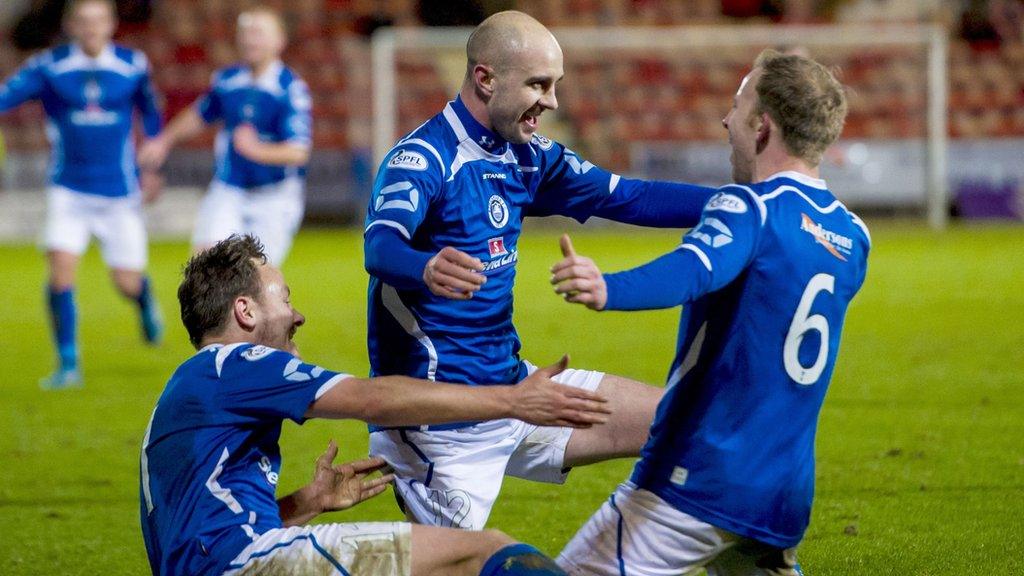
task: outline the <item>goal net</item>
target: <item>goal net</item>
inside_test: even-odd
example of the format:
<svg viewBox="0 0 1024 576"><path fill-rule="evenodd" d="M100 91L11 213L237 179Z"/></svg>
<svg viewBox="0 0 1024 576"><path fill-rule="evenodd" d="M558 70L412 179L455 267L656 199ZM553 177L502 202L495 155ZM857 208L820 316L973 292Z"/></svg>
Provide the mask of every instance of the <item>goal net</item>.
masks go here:
<svg viewBox="0 0 1024 576"><path fill-rule="evenodd" d="M730 181L728 137L720 122L730 107L733 95L757 54L764 48L802 51L835 70L848 89L849 113L842 138L824 157L821 172L839 198L853 208L873 208L918 214L938 229L945 225L949 202L946 163L947 42L945 31L936 25L730 26L633 28L554 28L565 55L565 77L557 89L559 110L545 114L540 132L575 149L582 157L611 170L641 178L671 179L715 185ZM373 149L377 163L396 140L438 112L457 93L465 72L465 44L471 29L382 29L373 36Z"/></svg>

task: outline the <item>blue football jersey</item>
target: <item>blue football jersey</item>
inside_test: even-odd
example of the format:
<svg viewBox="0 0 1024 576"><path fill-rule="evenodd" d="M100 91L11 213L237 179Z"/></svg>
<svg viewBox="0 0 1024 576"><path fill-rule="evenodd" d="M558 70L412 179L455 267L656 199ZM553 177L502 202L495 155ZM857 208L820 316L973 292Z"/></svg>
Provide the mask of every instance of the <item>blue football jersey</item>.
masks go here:
<svg viewBox="0 0 1024 576"><path fill-rule="evenodd" d="M307 86L294 71L277 61L255 79L248 67L239 65L223 69L214 74L210 90L198 101L198 111L203 120L208 123L223 121L215 141L216 178L224 183L245 189L276 183L290 177L305 176L305 166L272 166L255 163L239 155L234 149L232 141L233 129L242 124L251 124L258 131L262 142L287 143L305 147L311 146L311 100Z"/></svg>
<svg viewBox="0 0 1024 576"><path fill-rule="evenodd" d="M95 58L89 57L74 43L44 51L34 56L0 86L0 113L29 100L40 100L47 116L47 134L52 147L50 182L76 192L112 197L127 196L139 192L132 127L134 109L140 110L145 135L154 136L161 130L161 120L147 60L143 52L111 44Z"/></svg>
<svg viewBox="0 0 1024 576"><path fill-rule="evenodd" d="M250 344L210 345L182 364L171 377L154 411L143 441L140 465L140 507L142 530L153 574L221 574L230 562L261 533L282 526L275 495L281 461L278 442L284 418L301 423L311 403L346 376L305 363L287 352Z"/></svg>
<svg viewBox="0 0 1024 576"><path fill-rule="evenodd" d="M644 295L634 296L631 291L665 282L676 301L660 301L658 305L685 304L680 321L677 352L650 434L631 479L640 487L652 491L680 510L726 530L779 547L794 547L802 538L809 521L814 487L814 444L817 418L834 368L847 307L865 279L870 240L865 224L830 194L823 181L793 172L783 172L755 185L728 185L707 203L700 224L688 233L676 251L633 271L607 275L610 309L644 309Z"/></svg>
<svg viewBox="0 0 1024 576"><path fill-rule="evenodd" d="M526 372L518 355L521 345L512 321L513 287L518 259L518 243L524 216L566 215L583 222L593 215L633 222L651 222L643 210L667 221L658 225L693 225L711 189L676 184L643 182L624 178L595 166L564 146L537 134L526 144L510 144L477 122L459 98L402 140L385 156L376 179L365 222L367 245L376 234L398 234L404 246L430 255L449 245L483 261L487 283L467 301L456 301L433 295L421 281L402 289L371 275L368 301L368 344L372 375L398 374L465 384L512 383L522 378ZM686 212L684 198L700 197L687 224L684 216L673 223L674 211ZM664 206L655 206L648 200L663 192Z"/></svg>

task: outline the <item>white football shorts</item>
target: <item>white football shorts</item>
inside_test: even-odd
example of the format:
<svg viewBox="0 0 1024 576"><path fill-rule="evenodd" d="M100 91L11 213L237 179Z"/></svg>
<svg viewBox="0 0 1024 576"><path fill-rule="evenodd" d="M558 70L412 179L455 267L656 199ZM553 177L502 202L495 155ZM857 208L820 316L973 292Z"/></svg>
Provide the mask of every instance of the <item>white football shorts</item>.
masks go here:
<svg viewBox="0 0 1024 576"><path fill-rule="evenodd" d="M102 258L110 268L131 271L144 271L147 264L147 239L140 196L136 194L125 197L108 197L77 192L61 186L50 186L47 191L47 214L43 234L42 245L45 250L65 252L80 256L86 251L93 235L100 241Z"/></svg>
<svg viewBox="0 0 1024 576"><path fill-rule="evenodd" d="M565 451L573 429L565 427L539 427L513 418L489 421L452 430L410 429L391 429L370 433L370 454L384 458L395 470L395 490L404 505L407 519L420 524L476 530L484 529L505 475L541 482L562 484L569 473L564 466ZM569 369L552 378L560 383L592 391L596 390L604 376L602 372ZM537 368L528 364L531 373Z"/></svg>
<svg viewBox="0 0 1024 576"><path fill-rule="evenodd" d="M279 267L286 258L302 220L304 211L304 181L300 178L288 178L283 181L260 187L244 189L229 185L219 180L214 180L200 204L192 240L193 247L207 247L234 234L252 234L261 240L270 263Z"/></svg>
<svg viewBox="0 0 1024 576"><path fill-rule="evenodd" d="M557 558L556 563L571 576L634 576L695 575L706 569L709 576L798 576L802 574L796 560L796 548L780 549L725 531L674 508L655 494L627 482L620 485L608 500L580 529Z"/></svg>
<svg viewBox="0 0 1024 576"><path fill-rule="evenodd" d="M271 530L259 536L233 560L224 574L234 576L246 576L288 574L326 575L349 574L353 576L411 576L411 526L407 523L368 522L364 523L326 524L301 526Z"/></svg>

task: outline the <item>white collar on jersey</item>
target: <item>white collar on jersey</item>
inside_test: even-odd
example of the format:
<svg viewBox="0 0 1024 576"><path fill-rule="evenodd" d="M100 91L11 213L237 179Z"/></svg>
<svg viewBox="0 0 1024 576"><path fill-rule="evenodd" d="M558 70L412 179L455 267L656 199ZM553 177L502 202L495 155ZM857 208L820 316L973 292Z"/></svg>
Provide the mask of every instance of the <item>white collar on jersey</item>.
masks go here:
<svg viewBox="0 0 1024 576"><path fill-rule="evenodd" d="M275 60L257 77L253 78L252 83L256 86L269 92L275 93L281 90L279 78L284 66L282 60ZM248 68L247 72L251 78L253 74L252 69Z"/></svg>
<svg viewBox="0 0 1024 576"><path fill-rule="evenodd" d="M816 178L794 171L781 171L766 178L762 181L767 182L777 178L786 178L794 180L807 186L823 190L827 190L826 182L822 179Z"/></svg>
<svg viewBox="0 0 1024 576"><path fill-rule="evenodd" d="M108 43L95 58L87 55L78 43L70 43L70 56L58 62L53 65L53 73L58 74L79 70L94 70L99 69L111 71L126 76L131 76L139 71L138 63L131 64L118 58L114 51L113 43Z"/></svg>

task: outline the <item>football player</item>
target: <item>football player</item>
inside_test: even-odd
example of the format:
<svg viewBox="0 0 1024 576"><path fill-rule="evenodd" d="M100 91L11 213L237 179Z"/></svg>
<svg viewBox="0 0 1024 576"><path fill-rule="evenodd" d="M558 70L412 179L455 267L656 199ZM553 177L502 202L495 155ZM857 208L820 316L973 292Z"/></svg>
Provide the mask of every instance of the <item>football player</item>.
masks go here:
<svg viewBox="0 0 1024 576"><path fill-rule="evenodd" d="M632 474L569 542L557 561L570 575L691 574L706 566L709 576L800 575L795 551L809 523L814 486L814 440L819 412L834 369L847 307L864 282L871 239L864 223L835 198L819 175L820 158L841 132L847 109L844 88L825 67L805 57L763 51L742 83L723 123L729 134L734 184L723 187L705 206L700 224L688 233L676 250L633 270L603 276L591 259L575 255L566 236L562 239L565 258L553 268L557 293L596 310L639 310L682 306L677 349L649 439Z"/></svg>
<svg viewBox="0 0 1024 576"><path fill-rule="evenodd" d="M162 317L146 274L147 242L141 207L144 193L150 201L159 191L159 177L154 173L137 171L132 133L133 113L137 108L141 113L143 131L148 138L157 137L162 124L145 54L110 42L117 25L115 3L108 0L73 0L66 5L64 25L73 42L37 54L0 86L0 113L29 100L40 100L48 118L47 131L52 147L50 182L47 192L47 213L43 242L49 266L48 304L58 356L58 369L39 383L47 390L80 385L75 288L78 264L93 235L100 241L102 254L118 291L137 305L146 342L159 343L163 329Z"/></svg>
<svg viewBox="0 0 1024 576"><path fill-rule="evenodd" d="M209 91L196 102L173 118L164 132L141 148L139 157L142 164L151 169L159 169L173 145L200 133L208 123L221 123L215 146L216 174L199 208L192 240L194 250L199 251L234 233L252 233L264 243L269 260L277 266L283 263L302 220L304 209L305 169L311 150L311 100L307 86L292 69L282 64L280 57L287 41L283 19L277 12L265 7L254 7L240 13L237 26L237 44L242 63L215 72Z"/></svg>

